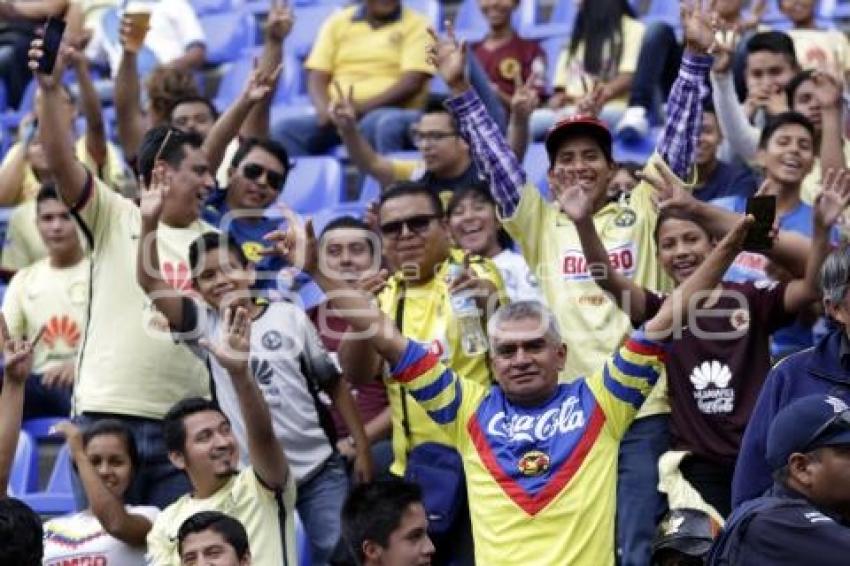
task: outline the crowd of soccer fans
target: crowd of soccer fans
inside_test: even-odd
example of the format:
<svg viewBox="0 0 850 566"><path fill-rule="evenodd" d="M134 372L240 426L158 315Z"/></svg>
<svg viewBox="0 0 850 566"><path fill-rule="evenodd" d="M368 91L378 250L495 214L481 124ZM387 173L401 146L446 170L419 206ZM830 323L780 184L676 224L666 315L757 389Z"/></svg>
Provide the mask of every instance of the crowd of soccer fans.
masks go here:
<svg viewBox="0 0 850 566"><path fill-rule="evenodd" d="M395 0L342 2L322 21L299 21L299 6L282 0L18 0L0 3L0 92L6 104L0 190L3 214L0 423L0 565L471 565L586 566L847 564L850 548L850 167L850 43L835 15L847 3L835 0L697 0L634 2L627 0L556 0L545 40L518 15L543 9L532 0L476 0L486 26L477 36ZM212 62L198 12L240 15L249 7L260 17L261 46L236 58L254 57L239 93L217 98L214 77L224 84L239 65ZM54 466L71 476L66 513L46 512L39 487L13 481L27 457L20 447L45 438L62 446ZM333 155L348 173L345 194L306 213L287 205L299 161ZM278 97L284 78L303 74L303 103ZM298 25L316 30L308 50L291 54L289 37ZM42 439L30 437L34 422L52 424Z"/></svg>

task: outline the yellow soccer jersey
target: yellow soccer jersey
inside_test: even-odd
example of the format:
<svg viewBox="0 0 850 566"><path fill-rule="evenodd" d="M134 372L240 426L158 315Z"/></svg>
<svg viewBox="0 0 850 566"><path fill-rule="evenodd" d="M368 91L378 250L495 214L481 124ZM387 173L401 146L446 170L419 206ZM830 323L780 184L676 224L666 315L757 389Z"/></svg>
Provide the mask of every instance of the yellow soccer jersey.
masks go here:
<svg viewBox="0 0 850 566"><path fill-rule="evenodd" d="M209 396L209 377L205 365L184 346L174 343L165 318L153 308L151 302L136 282L136 263L141 225L141 213L133 202L114 193L103 182L90 176L82 202L77 205L83 224L93 235L90 321L80 355L74 399L76 412L93 411L160 419L176 401L186 396ZM197 220L188 227L178 229L159 224L157 239L161 271L172 287L185 291L191 288L188 254L189 243L202 234L216 229Z"/></svg>
<svg viewBox="0 0 850 566"><path fill-rule="evenodd" d="M488 386L491 380L487 357L484 353L473 357L466 356L460 346L460 338L450 305L446 277L450 263L463 263L463 251L451 250L449 259L440 266L435 276L425 285L406 288L401 308L403 321L402 328L404 334L418 341L439 343L444 361L452 365L465 379ZM400 386L394 382L388 382L387 387L389 402L392 412L392 438L394 462L390 470L395 474L403 476L406 464L406 454L412 447L427 441L449 443L447 439L418 406L407 396L407 404L412 446L409 446L402 426L403 412ZM400 275L396 274L390 280L378 298L381 310L394 320L400 303L399 299L402 286ZM505 296L504 284L497 267L489 259L473 257L470 265L480 276L493 282L501 296Z"/></svg>
<svg viewBox="0 0 850 566"><path fill-rule="evenodd" d="M331 15L320 28L311 52L305 63L305 68L327 72L340 84L343 93L352 88L355 102L364 102L383 93L392 86L407 72L419 72L431 75L435 70L427 61L427 52L430 41L427 18L415 11L403 6L398 18L376 28L372 27L365 19L362 5L345 8ZM424 103L428 90L427 84L421 92L405 105L410 108L419 108ZM336 89L329 85L328 95L333 99L337 96Z"/></svg>
<svg viewBox="0 0 850 566"><path fill-rule="evenodd" d="M547 302L555 313L568 350L566 368L561 377L567 379L590 374L603 363L631 329L631 323L628 317L591 278L575 226L570 220L542 197L536 187L528 186L523 189L519 205L513 216L503 221L505 228L520 245L524 257L539 280ZM608 252L612 266L630 278L639 286L654 290L670 290L673 284L658 262L653 236L657 215L656 209L651 199L652 188L643 181L632 191L628 204L610 203L594 215L595 227ZM666 401L666 387L662 382L647 402L641 416L670 411ZM659 157L654 162L665 168Z"/></svg>
<svg viewBox="0 0 850 566"><path fill-rule="evenodd" d="M436 347L427 351L423 345L409 340L406 351L392 371L395 380L404 383L414 398L457 448L463 460L474 536L476 563L489 566L541 565L602 566L614 564L614 527L618 449L620 440L664 367L663 345L649 340L638 331L590 377L559 385L551 399L536 407L525 407L512 404L497 385L487 387L459 376L441 363Z"/></svg>
<svg viewBox="0 0 850 566"><path fill-rule="evenodd" d="M74 360L83 336L88 299L89 261L86 257L72 267L59 269L50 266L49 259L45 258L17 272L11 281L3 300L3 314L6 320L12 337L33 337L42 326L45 332L34 353L33 372L39 374L51 367Z"/></svg>
<svg viewBox="0 0 850 566"><path fill-rule="evenodd" d="M247 533L251 555L251 563L255 566L280 566L285 563L291 566L297 565L294 514L296 491L293 475L289 474L288 483L282 494L282 500L285 511L285 550L282 546L282 539L278 515L278 506L274 493L264 486L257 477L253 468L249 467L234 475L224 487L206 499L196 499L188 493L163 510L158 516L147 536L148 564L159 566L181 566L177 545L177 535L180 526L187 518L201 511L218 511L233 517L241 522Z"/></svg>

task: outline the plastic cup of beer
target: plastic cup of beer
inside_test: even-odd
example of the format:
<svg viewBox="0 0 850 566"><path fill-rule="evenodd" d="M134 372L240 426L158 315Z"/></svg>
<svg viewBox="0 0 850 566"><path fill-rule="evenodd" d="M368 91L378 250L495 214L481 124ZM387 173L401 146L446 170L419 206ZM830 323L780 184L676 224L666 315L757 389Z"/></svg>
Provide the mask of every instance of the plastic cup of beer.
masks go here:
<svg viewBox="0 0 850 566"><path fill-rule="evenodd" d="M131 4L127 9L125 14L130 24L130 29L126 39L126 48L130 51L138 52L141 48L148 30L151 16L150 8L145 5L135 5Z"/></svg>

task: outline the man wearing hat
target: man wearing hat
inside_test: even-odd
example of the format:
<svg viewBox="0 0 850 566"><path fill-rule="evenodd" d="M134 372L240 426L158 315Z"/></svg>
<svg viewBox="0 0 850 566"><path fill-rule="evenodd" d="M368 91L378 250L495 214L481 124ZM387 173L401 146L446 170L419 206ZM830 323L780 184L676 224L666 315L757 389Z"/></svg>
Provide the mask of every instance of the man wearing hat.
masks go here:
<svg viewBox="0 0 850 566"><path fill-rule="evenodd" d="M766 458L773 471L774 484L767 494L742 505L732 515L710 553L708 565L730 565L769 564L773 566L816 563L820 566L846 565L850 560L850 408L845 401L835 396L819 394L798 398L778 412L770 427L767 441Z"/></svg>
<svg viewBox="0 0 850 566"><path fill-rule="evenodd" d="M464 76L464 51L452 35L432 47L432 58L453 96L446 103L469 145L479 170L487 176L504 227L520 246L526 261L539 279L548 305L552 305L569 351L561 378L564 382L592 374L631 329L631 321L595 282L574 224L532 185L527 184L526 174ZM593 222L614 267L644 288L665 291L673 286L658 263L653 234L657 215L651 184L644 182L635 187L627 203L607 202L606 189L616 170L612 154L612 137L607 127L593 116L580 115L564 119L551 129L545 141L549 159L548 184L556 197L569 186L578 184L593 198ZM667 450L667 423L669 408L664 397L665 385L658 385L648 397L620 447L617 505L617 528L621 565L648 564L655 527L665 511L664 499L657 493L657 457ZM669 98L667 121L647 171L663 175L665 184L687 177L692 165L701 123L701 100L708 95L706 83L712 60L708 52L715 38L706 15L687 10L682 22L688 47Z"/></svg>

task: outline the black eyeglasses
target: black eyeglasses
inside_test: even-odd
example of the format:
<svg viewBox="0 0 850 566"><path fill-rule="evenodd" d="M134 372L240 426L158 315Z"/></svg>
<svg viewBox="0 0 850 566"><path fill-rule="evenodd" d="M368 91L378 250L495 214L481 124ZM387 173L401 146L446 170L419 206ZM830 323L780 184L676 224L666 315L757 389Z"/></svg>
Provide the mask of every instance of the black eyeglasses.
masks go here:
<svg viewBox="0 0 850 566"><path fill-rule="evenodd" d="M249 180L255 181L265 174L266 180L269 186L271 186L274 190L279 191L282 189L286 179L286 174L270 170L261 165L254 163L248 163L243 166L242 171L242 175Z"/></svg>
<svg viewBox="0 0 850 566"><path fill-rule="evenodd" d="M839 428L843 430L850 430L850 409L848 409L836 414L834 417L825 423L814 432L806 442L800 451L804 453L809 451L809 447L812 445L831 428Z"/></svg>
<svg viewBox="0 0 850 566"><path fill-rule="evenodd" d="M445 139L457 136L459 132L453 131L448 132L444 131L421 131L415 128L410 130L411 138L414 144L419 145L426 141L433 142L435 143Z"/></svg>
<svg viewBox="0 0 850 566"><path fill-rule="evenodd" d="M410 232L420 235L427 230L432 220L439 217L433 214L428 215L418 215L407 218L385 223L380 226L381 232L388 237L398 237L402 232L405 225Z"/></svg>

